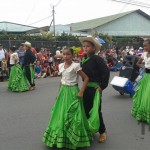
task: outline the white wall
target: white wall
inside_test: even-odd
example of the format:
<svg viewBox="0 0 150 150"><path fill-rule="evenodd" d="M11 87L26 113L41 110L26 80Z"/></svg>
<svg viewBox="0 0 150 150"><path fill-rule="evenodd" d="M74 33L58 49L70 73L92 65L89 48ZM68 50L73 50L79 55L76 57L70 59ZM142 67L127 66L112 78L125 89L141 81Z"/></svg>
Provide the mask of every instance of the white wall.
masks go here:
<svg viewBox="0 0 150 150"><path fill-rule="evenodd" d="M118 19L106 24L99 27L95 29L95 30L104 34L107 34L115 36L127 36L125 35L132 36L150 36L150 20L149 20L138 13L136 12L134 12L130 14ZM90 30L89 33L91 32Z"/></svg>

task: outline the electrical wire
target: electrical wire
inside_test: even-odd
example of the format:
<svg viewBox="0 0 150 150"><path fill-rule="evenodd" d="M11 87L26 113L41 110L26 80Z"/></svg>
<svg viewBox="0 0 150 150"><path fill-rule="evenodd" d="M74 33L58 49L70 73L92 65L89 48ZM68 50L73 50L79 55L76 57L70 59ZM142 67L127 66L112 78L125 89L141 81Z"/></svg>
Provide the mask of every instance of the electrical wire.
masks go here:
<svg viewBox="0 0 150 150"><path fill-rule="evenodd" d="M33 13L37 5L39 0L35 0L37 1L34 3L32 8L30 12L25 21L26 22L29 20Z"/></svg>
<svg viewBox="0 0 150 150"><path fill-rule="evenodd" d="M139 2L137 1L133 1L129 2L124 0L111 0L114 1L122 3L126 3L132 5L143 7L148 8L150 8L150 4L146 3Z"/></svg>
<svg viewBox="0 0 150 150"><path fill-rule="evenodd" d="M60 2L63 0L58 0L60 1L55 5L53 6L56 7L60 4Z"/></svg>
<svg viewBox="0 0 150 150"><path fill-rule="evenodd" d="M119 12L119 13L123 13L122 12L128 5L128 4L127 2ZM131 0L128 0L129 3Z"/></svg>
<svg viewBox="0 0 150 150"><path fill-rule="evenodd" d="M53 16L54 15L51 15L47 17L37 21L30 24L27 25L30 25L35 24L42 21L47 19Z"/></svg>
<svg viewBox="0 0 150 150"><path fill-rule="evenodd" d="M51 17L53 16L51 15L47 17L37 21L23 26L28 26L38 23L42 21L50 18ZM19 27L13 28L13 30L19 29L23 27L21 26Z"/></svg>

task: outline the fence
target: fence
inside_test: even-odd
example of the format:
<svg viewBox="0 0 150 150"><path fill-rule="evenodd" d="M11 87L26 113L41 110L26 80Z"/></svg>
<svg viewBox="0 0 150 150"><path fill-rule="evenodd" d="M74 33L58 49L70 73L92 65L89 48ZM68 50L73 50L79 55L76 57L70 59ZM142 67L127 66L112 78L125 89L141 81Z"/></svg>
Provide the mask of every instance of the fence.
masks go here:
<svg viewBox="0 0 150 150"><path fill-rule="evenodd" d="M50 51L55 51L58 46L61 47L66 46L70 47L75 46L81 46L80 42L78 41L71 41L67 40L69 41L50 41L52 42L48 41L28 41L31 42L32 46L36 48L37 50L41 48L42 47L47 48L52 50ZM0 42L3 46L5 49L10 49L8 48L14 45L17 47L19 47L21 43L23 43L26 41L18 40L0 40Z"/></svg>

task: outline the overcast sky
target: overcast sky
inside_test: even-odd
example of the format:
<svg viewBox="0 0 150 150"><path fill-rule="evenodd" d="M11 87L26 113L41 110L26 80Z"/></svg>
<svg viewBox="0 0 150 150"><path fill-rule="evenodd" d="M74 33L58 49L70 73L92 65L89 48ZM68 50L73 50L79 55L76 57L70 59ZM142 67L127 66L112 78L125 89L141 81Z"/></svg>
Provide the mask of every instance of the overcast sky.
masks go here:
<svg viewBox="0 0 150 150"><path fill-rule="evenodd" d="M55 24L66 24L78 22L86 20L98 18L131 10L140 9L150 15L150 7L148 8L144 7L136 6L118 2L116 2L112 0L0 0L0 21L6 21L16 23L33 26L38 27L45 26L49 26L52 19L52 8L53 4L58 6L55 6ZM150 0L125 0L132 2L132 1L136 1L149 4L149 5L146 6L150 6L150 1Z"/></svg>

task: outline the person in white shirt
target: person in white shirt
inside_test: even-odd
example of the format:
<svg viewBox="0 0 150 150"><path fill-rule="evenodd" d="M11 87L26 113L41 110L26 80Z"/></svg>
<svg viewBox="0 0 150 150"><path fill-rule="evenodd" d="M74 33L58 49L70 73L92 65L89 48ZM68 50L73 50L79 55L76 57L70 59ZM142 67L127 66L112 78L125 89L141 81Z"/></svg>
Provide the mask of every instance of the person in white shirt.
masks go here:
<svg viewBox="0 0 150 150"><path fill-rule="evenodd" d="M0 63L5 57L5 50L3 48L2 44L0 44Z"/></svg>
<svg viewBox="0 0 150 150"><path fill-rule="evenodd" d="M27 79L19 63L19 57L16 51L16 47L14 46L10 48L11 53L10 56L10 64L11 68L9 80L8 85L8 89L15 92L19 92L28 91L29 89L29 84Z"/></svg>
<svg viewBox="0 0 150 150"><path fill-rule="evenodd" d="M144 76L140 81L136 92L133 98L133 105L132 110L131 112L134 117L139 121L144 121L150 124L150 39L146 39L143 44L144 45L144 49L145 51L142 55L140 59L138 60L137 65L139 67L143 67L143 63L144 61L144 65L145 71Z"/></svg>
<svg viewBox="0 0 150 150"><path fill-rule="evenodd" d="M85 114L82 101L82 96L88 82L88 78L83 72L81 68L79 63L76 63L72 61L73 57L73 50L69 48L65 48L63 52L63 57L64 63L59 64L59 71L62 77L61 80L61 84L59 92L54 105L51 112L51 118L43 138L43 141L47 146L52 147L57 146L55 147L62 148L75 149L79 147L85 147L90 146L91 138L92 140L92 135L89 129L88 123ZM83 82L81 89L79 91L78 84L78 76L82 76Z"/></svg>
<svg viewBox="0 0 150 150"><path fill-rule="evenodd" d="M57 47L56 54L57 55L58 55L62 52L60 52L60 47Z"/></svg>
<svg viewBox="0 0 150 150"><path fill-rule="evenodd" d="M61 61L61 54L60 47L57 47L56 53L55 58L56 56L56 60L59 64Z"/></svg>
<svg viewBox="0 0 150 150"><path fill-rule="evenodd" d="M0 44L0 79L1 83L4 79L3 79L2 66L2 60L6 59L5 58L5 50L3 48L2 44Z"/></svg>

